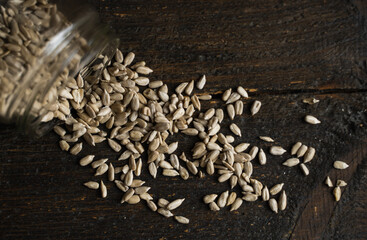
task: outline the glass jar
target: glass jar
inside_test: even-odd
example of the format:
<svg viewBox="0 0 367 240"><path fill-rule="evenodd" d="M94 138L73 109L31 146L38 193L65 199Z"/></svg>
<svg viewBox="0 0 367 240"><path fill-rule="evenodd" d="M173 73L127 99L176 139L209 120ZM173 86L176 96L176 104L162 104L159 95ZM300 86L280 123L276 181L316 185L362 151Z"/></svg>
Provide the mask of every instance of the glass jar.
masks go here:
<svg viewBox="0 0 367 240"><path fill-rule="evenodd" d="M77 79L88 76L88 67L98 60L108 61L117 47L118 41L111 33L107 27L99 22L97 13L93 11L78 1L54 1L50 3L46 0L11 0L5 6L1 6L0 21L0 121L4 123L14 123L23 130L41 135L53 126L57 121L65 120L70 113L69 105L62 105L70 96L64 92L64 87L77 88L75 93L80 95L85 89L84 83ZM74 78L81 71L81 76ZM102 53L104 58L99 57Z"/></svg>

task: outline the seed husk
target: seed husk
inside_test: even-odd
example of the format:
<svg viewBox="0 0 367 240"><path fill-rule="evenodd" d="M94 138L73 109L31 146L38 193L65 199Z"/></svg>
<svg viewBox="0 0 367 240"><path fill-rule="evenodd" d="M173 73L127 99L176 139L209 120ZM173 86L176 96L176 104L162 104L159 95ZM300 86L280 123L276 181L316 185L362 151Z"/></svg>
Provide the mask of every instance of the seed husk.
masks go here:
<svg viewBox="0 0 367 240"><path fill-rule="evenodd" d="M130 186L132 185L134 179L133 178L133 171L131 170L129 170L126 175L124 179L124 181L125 185Z"/></svg>
<svg viewBox="0 0 367 240"><path fill-rule="evenodd" d="M226 206L229 206L233 204L237 197L237 196L236 192L231 192L229 195Z"/></svg>
<svg viewBox="0 0 367 240"><path fill-rule="evenodd" d="M85 182L84 185L89 188L92 189L96 190L97 189L99 188L99 183L97 182L91 181L87 181L89 182Z"/></svg>
<svg viewBox="0 0 367 240"><path fill-rule="evenodd" d="M302 164L301 162L300 167L305 176L309 175L309 170L305 164L303 162Z"/></svg>
<svg viewBox="0 0 367 240"><path fill-rule="evenodd" d="M257 100L255 100L251 107L251 114L252 116L258 113L261 107L261 102Z"/></svg>
<svg viewBox="0 0 367 240"><path fill-rule="evenodd" d="M297 158L303 157L307 151L308 149L308 147L307 146L303 144L298 150L297 153Z"/></svg>
<svg viewBox="0 0 367 240"><path fill-rule="evenodd" d="M334 168L341 170L348 168L349 166L348 164L342 161L334 161L334 165L333 163Z"/></svg>
<svg viewBox="0 0 367 240"><path fill-rule="evenodd" d="M280 146L272 146L270 149L270 154L275 155L277 156L282 155L287 151Z"/></svg>
<svg viewBox="0 0 367 240"><path fill-rule="evenodd" d="M185 91L185 92L187 95L191 95L192 92L194 87L194 80L190 81L190 83L186 86Z"/></svg>
<svg viewBox="0 0 367 240"><path fill-rule="evenodd" d="M77 155L82 149L83 145L82 143L78 143L76 144L70 149L70 153L73 155Z"/></svg>
<svg viewBox="0 0 367 240"><path fill-rule="evenodd" d="M196 86L199 90L200 90L204 88L206 81L206 76L204 75L197 81Z"/></svg>
<svg viewBox="0 0 367 240"><path fill-rule="evenodd" d="M102 198L106 198L107 196L107 188L102 180L101 179L100 186Z"/></svg>
<svg viewBox="0 0 367 240"><path fill-rule="evenodd" d="M325 184L329 187L333 187L333 184L329 176L327 176L325 180Z"/></svg>
<svg viewBox="0 0 367 240"><path fill-rule="evenodd" d="M341 197L341 190L339 186L336 186L333 191L334 197L335 197L335 201L339 201Z"/></svg>
<svg viewBox="0 0 367 240"><path fill-rule="evenodd" d="M278 209L281 211L285 210L285 209L287 205L287 197L285 191L283 190L279 198Z"/></svg>
<svg viewBox="0 0 367 240"><path fill-rule="evenodd" d="M319 100L314 98L306 98L301 101L304 103L306 103L310 105L314 104L319 102Z"/></svg>
<svg viewBox="0 0 367 240"><path fill-rule="evenodd" d="M269 191L271 195L275 195L279 193L282 189L284 185L284 183L280 183L282 184L277 184L272 187Z"/></svg>
<svg viewBox="0 0 367 240"><path fill-rule="evenodd" d="M255 159L255 158L257 155L259 151L259 148L257 146L253 146L255 147L252 147L249 153L251 157L251 160Z"/></svg>
<svg viewBox="0 0 367 240"><path fill-rule="evenodd" d="M304 119L307 123L312 124L314 125L319 124L322 122L315 117L311 115L306 115Z"/></svg>
<svg viewBox="0 0 367 240"><path fill-rule="evenodd" d="M183 224L189 224L189 219L185 217L181 216L174 216L175 220L180 223Z"/></svg>
<svg viewBox="0 0 367 240"><path fill-rule="evenodd" d="M284 162L282 163L284 166L291 167L298 165L300 162L301 161L297 158L290 158L288 159Z"/></svg>
<svg viewBox="0 0 367 240"><path fill-rule="evenodd" d="M194 175L196 175L198 172L198 170L194 163L190 161L187 161L186 164L187 167L190 172Z"/></svg>
<svg viewBox="0 0 367 240"><path fill-rule="evenodd" d="M276 213L278 213L278 205L277 201L273 198L272 198L270 199L269 200L269 205L270 209Z"/></svg>
<svg viewBox="0 0 367 240"><path fill-rule="evenodd" d="M343 187L347 186L347 183L345 181L341 180L337 180L336 186L337 185L339 187Z"/></svg>
<svg viewBox="0 0 367 240"><path fill-rule="evenodd" d="M235 110L235 114L239 116L243 114L243 108L244 106L242 101L238 100L239 101L236 101L234 106Z"/></svg>
<svg viewBox="0 0 367 240"><path fill-rule="evenodd" d="M167 210L173 210L177 208L184 202L185 198L181 199L177 199L169 203L166 207Z"/></svg>
<svg viewBox="0 0 367 240"><path fill-rule="evenodd" d="M241 94L240 96L237 92L232 92L227 101L226 100L226 104L230 104L235 102L241 98Z"/></svg>
<svg viewBox="0 0 367 240"><path fill-rule="evenodd" d="M118 180L115 180L114 182L117 188L119 188L121 191L126 192L129 188L129 187L125 185L122 181Z"/></svg>
<svg viewBox="0 0 367 240"><path fill-rule="evenodd" d="M303 162L305 163L310 162L313 158L315 154L315 149L313 147L309 147L306 152L304 156L304 160Z"/></svg>
<svg viewBox="0 0 367 240"><path fill-rule="evenodd" d="M292 147L291 151L291 155L295 155L297 153L299 149L302 145L302 143L300 142L295 143Z"/></svg>
<svg viewBox="0 0 367 240"><path fill-rule="evenodd" d="M230 126L230 130L236 135L241 137L242 136L240 128L234 123L233 122Z"/></svg>
<svg viewBox="0 0 367 240"><path fill-rule="evenodd" d="M157 211L157 212L167 218L174 216L169 210L163 208L159 208Z"/></svg>
<svg viewBox="0 0 367 240"><path fill-rule="evenodd" d="M222 193L219 197L217 203L218 207L222 208L225 207L226 204L228 199L229 193L229 191L226 191Z"/></svg>
<svg viewBox="0 0 367 240"><path fill-rule="evenodd" d="M188 170L184 167L180 166L179 173L182 179L187 180L189 178L189 174Z"/></svg>

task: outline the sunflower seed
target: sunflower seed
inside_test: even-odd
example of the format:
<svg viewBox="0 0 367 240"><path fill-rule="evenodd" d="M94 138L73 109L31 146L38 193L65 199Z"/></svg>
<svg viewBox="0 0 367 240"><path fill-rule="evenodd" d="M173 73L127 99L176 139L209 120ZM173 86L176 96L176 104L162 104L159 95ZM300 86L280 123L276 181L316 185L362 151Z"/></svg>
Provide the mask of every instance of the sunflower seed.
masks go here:
<svg viewBox="0 0 367 240"><path fill-rule="evenodd" d="M265 165L267 160L265 152L264 153L263 149L260 149L259 153L258 154L259 162L261 165Z"/></svg>
<svg viewBox="0 0 367 240"><path fill-rule="evenodd" d="M270 209L276 213L278 213L278 205L277 201L273 198L271 198L270 200L269 198L269 203Z"/></svg>
<svg viewBox="0 0 367 240"><path fill-rule="evenodd" d="M109 160L106 158L105 158L95 161L91 164L92 168L97 168Z"/></svg>
<svg viewBox="0 0 367 240"><path fill-rule="evenodd" d="M251 107L251 115L254 115L258 113L261 107L261 102L257 100L255 101L254 102Z"/></svg>
<svg viewBox="0 0 367 240"><path fill-rule="evenodd" d="M232 92L227 101L226 100L226 104L230 104L235 102L241 98L241 94L240 96L237 92Z"/></svg>
<svg viewBox="0 0 367 240"><path fill-rule="evenodd" d="M240 198L237 198L232 205L230 211L234 211L238 210L241 206L243 202L244 201Z"/></svg>
<svg viewBox="0 0 367 240"><path fill-rule="evenodd" d="M283 190L279 198L278 209L281 211L285 210L285 209L287 205L287 197L285 191Z"/></svg>
<svg viewBox="0 0 367 240"><path fill-rule="evenodd" d="M202 89L203 89L206 83L206 76L204 75L197 81L196 86L197 88L201 90Z"/></svg>
<svg viewBox="0 0 367 240"><path fill-rule="evenodd" d="M291 155L295 155L298 151L302 145L302 143L301 142L297 142L297 143L293 145L291 151Z"/></svg>
<svg viewBox="0 0 367 240"><path fill-rule="evenodd" d="M250 145L249 143L241 143L237 145L234 149L237 153L240 153L245 151Z"/></svg>
<svg viewBox="0 0 367 240"><path fill-rule="evenodd" d="M289 158L289 159L282 163L282 165L289 167L292 167L298 165L300 162L301 161L297 158Z"/></svg>
<svg viewBox="0 0 367 240"><path fill-rule="evenodd" d="M301 162L300 167L305 176L309 175L309 170L305 164L303 162L302 164Z"/></svg>
<svg viewBox="0 0 367 240"><path fill-rule="evenodd" d="M310 162L313 158L315 154L315 149L313 147L309 147L304 156L304 160L303 162L305 163Z"/></svg>
<svg viewBox="0 0 367 240"><path fill-rule="evenodd" d="M114 182L118 189L119 188L121 191L126 192L129 188L129 187L125 185L122 181L118 180L115 180Z"/></svg>
<svg viewBox="0 0 367 240"><path fill-rule="evenodd" d="M176 93L181 94L185 89L188 84L188 82L183 82L185 83L181 83L177 88L176 86L176 90L175 88Z"/></svg>
<svg viewBox="0 0 367 240"><path fill-rule="evenodd" d="M181 166L180 165L179 173L182 179L187 180L189 177L189 173L187 169Z"/></svg>
<svg viewBox="0 0 367 240"><path fill-rule="evenodd" d="M242 136L240 128L234 123L233 122L230 126L230 130L236 135L241 137Z"/></svg>
<svg viewBox="0 0 367 240"><path fill-rule="evenodd" d="M306 103L310 105L314 104L319 102L319 100L314 98L306 98L302 100L304 104L305 103Z"/></svg>
<svg viewBox="0 0 367 240"><path fill-rule="evenodd" d="M252 147L249 153L251 157L251 160L253 160L257 155L259 151L259 148L257 146L253 146L255 147Z"/></svg>
<svg viewBox="0 0 367 240"><path fill-rule="evenodd" d="M307 123L315 125L315 124L319 124L322 122L315 117L311 115L306 115L304 119Z"/></svg>
<svg viewBox="0 0 367 240"><path fill-rule="evenodd" d="M263 201L268 201L270 197L269 191L266 185L262 190L262 197Z"/></svg>
<svg viewBox="0 0 367 240"><path fill-rule="evenodd" d="M241 198L244 200L248 202L252 202L257 200L258 198L259 197L255 194L251 193L247 193Z"/></svg>
<svg viewBox="0 0 367 240"><path fill-rule="evenodd" d="M155 211L153 212L157 211L157 207L155 203L152 201L148 200L147 203L148 207L153 211Z"/></svg>
<svg viewBox="0 0 367 240"><path fill-rule="evenodd" d="M218 182L224 182L228 180L229 180L229 178L234 174L232 173L224 173L226 174L222 174L218 179Z"/></svg>
<svg viewBox="0 0 367 240"><path fill-rule="evenodd" d="M102 198L106 198L107 196L107 188L101 179L100 184L100 186Z"/></svg>
<svg viewBox="0 0 367 240"><path fill-rule="evenodd" d="M90 181L83 184L85 185L85 186L91 189L94 189L95 190L99 188L99 183L98 182Z"/></svg>
<svg viewBox="0 0 367 240"><path fill-rule="evenodd" d="M216 200L214 199L216 199L218 195L216 194L211 194L204 196L203 200L204 202L204 203L208 204L214 201Z"/></svg>
<svg viewBox="0 0 367 240"><path fill-rule="evenodd" d="M139 195L133 195L129 200L128 198L127 203L132 205L136 204L140 202L140 198Z"/></svg>
<svg viewBox="0 0 367 240"><path fill-rule="evenodd" d="M79 144L75 144L70 150L70 153L73 155L77 155L82 150L83 144L81 143L77 143Z"/></svg>
<svg viewBox="0 0 367 240"><path fill-rule="evenodd" d="M303 157L307 151L308 149L309 148L305 145L303 145L298 149L297 154L297 158Z"/></svg>
<svg viewBox="0 0 367 240"><path fill-rule="evenodd" d="M61 137L65 135L66 134L66 130L59 126L55 126L53 129L55 133L56 133Z"/></svg>
<svg viewBox="0 0 367 240"><path fill-rule="evenodd" d="M104 163L98 167L96 171L95 176L99 176L102 175L107 172L108 168L108 165Z"/></svg>
<svg viewBox="0 0 367 240"><path fill-rule="evenodd" d="M280 183L282 184L277 184L272 187L269 191L271 195L275 195L279 193L282 189L284 185L284 183Z"/></svg>
<svg viewBox="0 0 367 240"><path fill-rule="evenodd" d="M226 206L229 206L233 204L237 197L237 196L236 192L231 192L229 195Z"/></svg>
<svg viewBox="0 0 367 240"><path fill-rule="evenodd" d="M232 89L230 88L225 91L224 92L222 96L222 100L226 102L229 98L232 92Z"/></svg>
<svg viewBox="0 0 367 240"><path fill-rule="evenodd" d="M348 164L342 161L335 161L333 165L334 167L334 168L342 170L348 168L349 166Z"/></svg>
<svg viewBox="0 0 367 240"><path fill-rule="evenodd" d="M169 201L163 198L159 198L161 199L158 199L158 206L162 208L166 208L166 207L169 203Z"/></svg>
<svg viewBox="0 0 367 240"><path fill-rule="evenodd" d="M334 188L333 192L335 199L335 201L339 201L341 197L341 190L339 186L338 186Z"/></svg>
<svg viewBox="0 0 367 240"><path fill-rule="evenodd" d="M237 92L242 96L240 97L248 98L248 94L246 90L241 86L240 85L237 89Z"/></svg>
<svg viewBox="0 0 367 240"><path fill-rule="evenodd" d="M111 139L107 139L108 141L108 143L112 150L114 150L116 152L120 152L122 147L121 146L120 144L119 144L115 141Z"/></svg>
<svg viewBox="0 0 367 240"><path fill-rule="evenodd" d="M209 203L209 207L211 211L219 211L220 209L218 205L214 202L210 202L212 203Z"/></svg>
<svg viewBox="0 0 367 240"><path fill-rule="evenodd" d="M157 212L167 218L174 216L170 211L163 208L159 208L157 211Z"/></svg>
<svg viewBox="0 0 367 240"><path fill-rule="evenodd" d="M228 199L229 191L226 191L222 193L219 197L217 203L218 207L221 208L225 207L226 204Z"/></svg>
<svg viewBox="0 0 367 240"><path fill-rule="evenodd" d="M177 208L182 204L185 199L185 198L181 199L177 199L169 203L166 207L167 210L173 210Z"/></svg>
<svg viewBox="0 0 367 240"><path fill-rule="evenodd" d="M347 183L345 181L341 180L337 180L336 186L337 185L339 187L343 187L347 186Z"/></svg>
<svg viewBox="0 0 367 240"><path fill-rule="evenodd" d="M243 114L243 109L244 105L243 107L243 102L239 100L240 101L236 101L235 103L235 107L234 105L236 115L240 116L241 115Z"/></svg>
<svg viewBox="0 0 367 240"><path fill-rule="evenodd" d="M68 151L70 149L70 145L64 140L62 140L59 142L60 148L60 149L64 151Z"/></svg>
<svg viewBox="0 0 367 240"><path fill-rule="evenodd" d="M282 155L286 152L286 150L279 146L272 146L270 149L270 154L275 155L279 155L277 156Z"/></svg>
<svg viewBox="0 0 367 240"><path fill-rule="evenodd" d="M131 170L129 170L126 175L124 181L125 185L130 186L132 185L134 179L133 178L133 171Z"/></svg>
<svg viewBox="0 0 367 240"><path fill-rule="evenodd" d="M259 136L260 139L267 142L274 142L274 141L271 137L265 136Z"/></svg>
<svg viewBox="0 0 367 240"><path fill-rule="evenodd" d="M181 216L174 216L175 220L180 223L183 224L189 224L189 219L185 217Z"/></svg>
<svg viewBox="0 0 367 240"><path fill-rule="evenodd" d="M327 178L325 180L325 184L329 187L333 187L333 184L329 176L327 176Z"/></svg>
<svg viewBox="0 0 367 240"><path fill-rule="evenodd" d="M127 202L135 193L135 190L131 188L129 189L125 192L125 193L122 198L121 203Z"/></svg>
<svg viewBox="0 0 367 240"><path fill-rule="evenodd" d="M180 175L176 170L170 169L163 169L162 175L172 177L178 176Z"/></svg>
<svg viewBox="0 0 367 240"><path fill-rule="evenodd" d="M227 112L231 120L234 120L235 114L235 110L233 105L232 104L228 104L230 105L227 105Z"/></svg>
<svg viewBox="0 0 367 240"><path fill-rule="evenodd" d="M108 180L110 181L114 181L115 175L114 168L112 164L112 163L109 164L108 173Z"/></svg>

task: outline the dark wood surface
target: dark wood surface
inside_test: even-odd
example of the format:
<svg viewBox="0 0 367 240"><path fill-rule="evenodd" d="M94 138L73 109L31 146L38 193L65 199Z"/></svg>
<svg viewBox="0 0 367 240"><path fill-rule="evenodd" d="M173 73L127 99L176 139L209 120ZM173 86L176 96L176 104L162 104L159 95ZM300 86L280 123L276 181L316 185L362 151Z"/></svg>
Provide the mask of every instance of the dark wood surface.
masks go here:
<svg viewBox="0 0 367 240"><path fill-rule="evenodd" d="M261 167L254 163L254 175L269 186L282 181L289 196L288 209L275 215L264 202L246 203L236 212L225 210L212 213L202 201L203 196L210 193L219 193L227 189L229 185L216 183L216 177L190 177L187 181L159 176L155 181L148 175L146 165L141 178L147 181L155 198L187 198L175 213L189 217L190 225L182 225L153 213L143 204L132 206L118 203L122 194L108 182L109 196L103 200L99 193L83 187L82 183L94 178L92 169L78 166L79 156L73 156L59 150L57 134L51 133L37 140L17 132L15 127L0 125L0 239L367 239L367 227L367 118L366 114L367 100L367 69L366 64L367 46L365 18L366 4L362 1L325 0L241 1L206 0L178 1L95 0L89 2L96 7L103 21L112 25L121 40L121 47L124 52L135 51L138 60L144 60L155 70L151 79L163 80L173 87L181 82L196 79L203 74L207 74L208 82L204 92L214 94L214 100L204 104L204 108L224 106L218 97L227 88L241 85L250 91L250 99L245 102L245 115L234 120L241 128L244 136L235 142L247 141L267 149L271 145L258 140L258 135L268 135L276 139L277 143L289 149L297 140L316 148L317 154L309 166L310 176L304 177L298 168L284 168L281 163L290 153L280 157L268 156L268 165ZM339 203L333 202L332 191L322 183L328 174L333 180L342 179L348 182ZM85 147L80 156L91 152L100 157L109 157L114 163L118 156L103 143L94 148ZM180 141L180 151L188 151L193 145L194 139L179 135L169 139ZM263 106L258 116L249 117L249 104L255 99L262 100ZM303 116L310 113L322 120L322 124L314 126L305 124L302 120ZM342 160L351 165L347 170L339 171L331 167L334 160ZM302 99L311 96L320 99L320 103L311 106L302 103Z"/></svg>

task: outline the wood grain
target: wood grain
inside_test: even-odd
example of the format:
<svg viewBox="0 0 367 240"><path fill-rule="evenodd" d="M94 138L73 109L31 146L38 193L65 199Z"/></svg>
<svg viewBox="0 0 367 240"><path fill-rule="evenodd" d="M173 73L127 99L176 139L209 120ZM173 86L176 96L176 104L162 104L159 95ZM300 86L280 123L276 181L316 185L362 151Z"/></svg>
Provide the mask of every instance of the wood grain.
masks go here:
<svg viewBox="0 0 367 240"><path fill-rule="evenodd" d="M305 177L298 168L284 168L280 163L290 155L286 153L283 157L269 156L265 168L254 162L254 176L269 186L283 181L289 198L287 210L277 214L272 213L267 205L261 201L246 204L233 214L228 211L210 212L202 201L203 196L210 193L219 193L227 189L229 185L216 183L216 176L202 179L191 177L185 182L178 178L159 177L153 181L145 168L141 178L151 186L154 197L172 199L185 197L186 201L175 213L190 218L190 225L182 225L153 213L143 204L132 206L119 203L122 194L111 184L107 184L109 195L108 199L101 199L99 194L82 186L83 182L93 179L93 169L77 166L80 156L90 153L109 158L117 165L117 155L104 142L93 148L85 147L79 156L72 156L59 150L56 135L52 133L36 140L17 132L13 126L0 125L0 239L244 239L366 239L366 140L367 79L365 26L360 1L353 1L360 9L349 2L338 0L263 1L201 0L180 1L157 0L147 1L125 0L91 0L90 3L96 7L103 21L111 25L121 40L121 47L124 52L135 51L138 60L145 60L155 71L150 79L163 80L171 87L206 74L208 79L205 93L213 93L214 99L206 103L204 108L223 107L218 95L227 88L241 85L250 91L250 97L245 103L244 117L234 119L241 128L244 136L236 142L245 141L261 147L267 152L270 145L257 139L259 135L269 135L288 150L297 140L316 148L317 155L309 165L310 175ZM339 203L333 202L331 192L322 182L328 174L334 179L345 179L348 184ZM180 135L168 139L180 142L180 150L189 152L195 139ZM321 125L313 126L305 124L302 119L305 114L313 114L323 121ZM252 118L249 113L250 104L257 98L264 105L259 113ZM344 160L352 166L343 172L332 169L333 160ZM311 96L321 99L320 103L311 106L302 103L302 99ZM223 127L223 133L230 133L228 127ZM222 126L229 126L227 119Z"/></svg>

